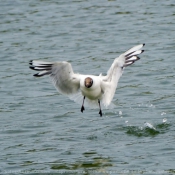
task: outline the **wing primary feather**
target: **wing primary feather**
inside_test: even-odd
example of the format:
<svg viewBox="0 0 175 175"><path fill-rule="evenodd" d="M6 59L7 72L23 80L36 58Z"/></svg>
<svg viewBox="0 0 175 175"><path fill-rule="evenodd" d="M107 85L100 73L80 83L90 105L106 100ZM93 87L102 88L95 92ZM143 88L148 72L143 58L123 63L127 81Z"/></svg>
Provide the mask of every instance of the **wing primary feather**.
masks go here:
<svg viewBox="0 0 175 175"><path fill-rule="evenodd" d="M138 50L140 51L135 51L130 53L125 56L127 61L129 59L132 58L130 57L136 56L144 52L144 50Z"/></svg>
<svg viewBox="0 0 175 175"><path fill-rule="evenodd" d="M125 63L123 67L126 67L131 65L136 61L131 61L127 63Z"/></svg>
<svg viewBox="0 0 175 175"><path fill-rule="evenodd" d="M42 76L51 74L51 70L52 70L53 63L46 62L40 61L36 61L30 60L29 63L30 64L29 68L36 71L40 71L39 73L32 75L36 77L40 77Z"/></svg>
<svg viewBox="0 0 175 175"><path fill-rule="evenodd" d="M130 49L124 53L125 57L127 54L129 57L130 54L135 52L136 51L140 50L145 44L142 44L138 45Z"/></svg>
<svg viewBox="0 0 175 175"><path fill-rule="evenodd" d="M133 56L131 57L124 62L127 63L132 61L136 61L140 59L141 58L137 56Z"/></svg>
<svg viewBox="0 0 175 175"><path fill-rule="evenodd" d="M38 73L33 75L33 76L38 77L42 77L42 76L51 74L51 71L42 71Z"/></svg>
<svg viewBox="0 0 175 175"><path fill-rule="evenodd" d="M33 70L40 71L42 71L47 70L47 71L51 70L51 66L49 69L49 67L47 68L43 68L30 66L29 68Z"/></svg>
<svg viewBox="0 0 175 175"><path fill-rule="evenodd" d="M127 57L136 51L132 51L134 52L131 52L124 56Z"/></svg>

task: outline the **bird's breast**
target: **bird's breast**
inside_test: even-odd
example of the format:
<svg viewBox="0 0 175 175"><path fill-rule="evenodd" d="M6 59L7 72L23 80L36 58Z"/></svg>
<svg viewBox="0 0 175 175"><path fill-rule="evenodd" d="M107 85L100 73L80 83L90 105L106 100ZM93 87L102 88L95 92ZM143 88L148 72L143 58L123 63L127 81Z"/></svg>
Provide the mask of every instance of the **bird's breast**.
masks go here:
<svg viewBox="0 0 175 175"><path fill-rule="evenodd" d="M102 93L101 88L95 88L97 89L89 88L82 88L81 90L83 95L88 98L92 100L99 99L100 98L102 94L101 95L101 91Z"/></svg>
<svg viewBox="0 0 175 175"><path fill-rule="evenodd" d="M81 83L80 88L83 96L84 96L92 100L95 100L100 98L102 94L101 85L100 80L96 79L93 78L93 83L91 87L89 88L86 87L83 82Z"/></svg>

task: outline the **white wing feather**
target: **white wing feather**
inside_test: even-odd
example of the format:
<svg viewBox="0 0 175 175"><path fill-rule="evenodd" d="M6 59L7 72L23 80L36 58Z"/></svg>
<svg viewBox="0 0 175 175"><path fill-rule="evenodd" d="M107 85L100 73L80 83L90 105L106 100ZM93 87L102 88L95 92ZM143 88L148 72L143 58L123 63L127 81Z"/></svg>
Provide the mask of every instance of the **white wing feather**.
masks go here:
<svg viewBox="0 0 175 175"><path fill-rule="evenodd" d="M35 74L34 75L34 76L39 77L46 75L50 75L51 79L57 90L61 93L69 96L70 95L78 93L78 92L80 88L80 81L79 74L74 74L72 67L70 63L64 61L62 62L53 62L35 61L31 60L29 64L31 65L30 68L37 71L41 71L39 73Z"/></svg>
<svg viewBox="0 0 175 175"><path fill-rule="evenodd" d="M140 58L136 56L140 54L145 50L139 50L146 44L140 44L130 49L123 54L122 54L117 58L114 61L107 73L107 75L102 77L102 92L103 90L102 100L103 104L107 107L111 102L115 93L117 86L119 80L122 74L124 67L128 66L132 64L136 61L140 59Z"/></svg>
<svg viewBox="0 0 175 175"><path fill-rule="evenodd" d="M124 62L125 64L125 59L124 55L120 55L119 57L115 59L113 63L107 73L107 76L104 77L102 83L102 87L103 93L102 98L102 102L106 107L109 106L112 100L116 90L118 82L122 74L123 68Z"/></svg>
<svg viewBox="0 0 175 175"><path fill-rule="evenodd" d="M69 96L70 95L77 93L80 87L80 81L79 76L78 74L74 74L71 64L67 62L57 62L53 64L52 68L52 72L50 76L53 82L53 83L59 92L61 93Z"/></svg>

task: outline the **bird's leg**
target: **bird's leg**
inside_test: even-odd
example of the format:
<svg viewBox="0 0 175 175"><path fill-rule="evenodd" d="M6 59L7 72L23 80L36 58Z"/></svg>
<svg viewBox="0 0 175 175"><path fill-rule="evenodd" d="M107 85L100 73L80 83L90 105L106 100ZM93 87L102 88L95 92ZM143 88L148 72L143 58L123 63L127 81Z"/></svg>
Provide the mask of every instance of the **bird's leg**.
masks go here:
<svg viewBox="0 0 175 175"><path fill-rule="evenodd" d="M102 112L100 102L99 98L98 101L100 110L99 113L102 118Z"/></svg>
<svg viewBox="0 0 175 175"><path fill-rule="evenodd" d="M84 110L85 110L84 105L85 96L84 96L82 105L81 110L82 114Z"/></svg>

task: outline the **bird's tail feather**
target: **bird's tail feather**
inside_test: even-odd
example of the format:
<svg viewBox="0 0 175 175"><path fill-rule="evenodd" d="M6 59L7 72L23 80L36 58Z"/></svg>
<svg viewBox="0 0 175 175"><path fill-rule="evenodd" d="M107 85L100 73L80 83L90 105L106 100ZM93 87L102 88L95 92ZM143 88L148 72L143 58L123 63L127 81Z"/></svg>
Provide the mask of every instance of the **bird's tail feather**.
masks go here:
<svg viewBox="0 0 175 175"><path fill-rule="evenodd" d="M33 70L40 71L40 72L33 75L33 76L40 77L42 76L51 74L52 67L53 63L51 62L37 61L32 60L28 63L30 64L29 68Z"/></svg>

